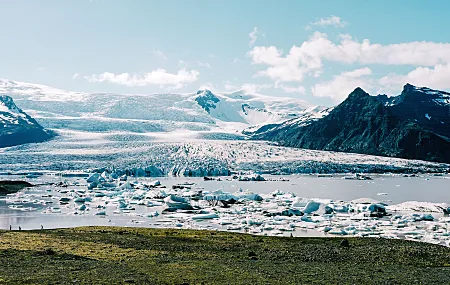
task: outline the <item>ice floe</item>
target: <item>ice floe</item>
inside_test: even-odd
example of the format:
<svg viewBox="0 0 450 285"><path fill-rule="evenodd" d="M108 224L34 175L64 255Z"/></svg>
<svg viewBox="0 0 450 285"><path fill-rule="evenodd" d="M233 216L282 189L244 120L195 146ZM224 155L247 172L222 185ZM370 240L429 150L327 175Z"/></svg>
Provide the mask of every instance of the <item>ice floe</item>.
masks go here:
<svg viewBox="0 0 450 285"><path fill-rule="evenodd" d="M38 193L18 193L6 196L4 200L11 211L35 211L40 208L43 215L62 215L91 216L97 219L105 218L112 222L119 217L128 218L127 223L134 225L157 227L168 227L192 229L210 229L236 231L260 235L286 235L306 232L321 235L398 238L414 240L450 246L450 221L448 204L411 201L393 205L369 198L361 198L348 201L302 197L283 190L283 185L273 181L275 190L262 194L235 187L229 192L222 189L208 191L191 182L182 182L166 188L163 180L149 180L126 176L119 173L102 172L90 174L76 181L70 180L44 188ZM234 179L227 178L229 183L240 180L239 176ZM249 183L269 183L259 179Z"/></svg>

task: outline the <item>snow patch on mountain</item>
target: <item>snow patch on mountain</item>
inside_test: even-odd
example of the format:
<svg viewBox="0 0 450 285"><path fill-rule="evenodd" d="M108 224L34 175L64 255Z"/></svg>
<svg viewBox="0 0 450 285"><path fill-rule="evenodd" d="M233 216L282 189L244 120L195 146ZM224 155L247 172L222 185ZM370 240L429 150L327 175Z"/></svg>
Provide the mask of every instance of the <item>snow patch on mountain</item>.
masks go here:
<svg viewBox="0 0 450 285"><path fill-rule="evenodd" d="M315 106L306 109L296 117L292 119L284 121L280 123L250 126L242 132L249 135L261 135L267 132L269 132L275 129L288 128L295 126L305 126L326 116L333 110L333 106L328 108L319 106Z"/></svg>

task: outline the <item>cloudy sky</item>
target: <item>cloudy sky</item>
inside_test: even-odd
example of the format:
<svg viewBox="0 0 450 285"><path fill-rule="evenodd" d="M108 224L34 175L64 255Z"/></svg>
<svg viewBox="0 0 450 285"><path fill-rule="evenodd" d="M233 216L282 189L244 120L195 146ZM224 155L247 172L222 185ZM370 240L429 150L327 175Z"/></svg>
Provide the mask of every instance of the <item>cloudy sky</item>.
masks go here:
<svg viewBox="0 0 450 285"><path fill-rule="evenodd" d="M391 95L399 93L406 82L417 85L446 90L450 90L450 16L450 0L416 1L369 1L245 0L166 0L162 1L140 0L129 1L121 0L34 0L0 0L1 16L0 54L2 58L0 66L0 78L43 84L74 91L132 93L193 92L200 88L209 88L215 91L232 91L238 89L270 95L302 98L314 104L333 105L343 100L358 85L372 94L385 93Z"/></svg>

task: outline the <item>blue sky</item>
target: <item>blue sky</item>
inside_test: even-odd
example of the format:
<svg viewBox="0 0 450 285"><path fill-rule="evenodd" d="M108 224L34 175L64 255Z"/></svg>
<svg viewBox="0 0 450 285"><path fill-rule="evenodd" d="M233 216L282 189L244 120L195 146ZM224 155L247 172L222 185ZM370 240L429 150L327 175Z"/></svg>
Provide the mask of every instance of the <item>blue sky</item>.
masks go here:
<svg viewBox="0 0 450 285"><path fill-rule="evenodd" d="M343 100L350 91L359 85L371 93L399 94L405 82L446 90L450 89L450 35L446 30L450 25L450 1L342 1L196 0L133 1L117 0L47 0L38 1L16 0L12 1L0 0L1 11L0 24L2 29L0 77L20 81L38 83L75 91L132 93L193 92L205 86L216 91L229 91L238 89L270 95L302 98L314 104L331 105Z"/></svg>

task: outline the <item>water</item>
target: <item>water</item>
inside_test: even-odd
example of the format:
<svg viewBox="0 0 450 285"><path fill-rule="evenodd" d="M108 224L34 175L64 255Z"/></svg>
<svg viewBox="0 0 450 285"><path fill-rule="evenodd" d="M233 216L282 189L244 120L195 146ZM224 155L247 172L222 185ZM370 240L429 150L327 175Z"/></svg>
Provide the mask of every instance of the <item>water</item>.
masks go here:
<svg viewBox="0 0 450 285"><path fill-rule="evenodd" d="M240 188L247 189L256 193L265 194L269 193L277 189L287 192L292 192L297 196L309 198L318 198L349 201L359 198L371 198L377 200L388 200L388 204L396 204L408 201L417 201L443 203L442 202L450 203L450 175L440 176L425 175L418 177L409 177L386 175L371 176L375 180L351 180L343 179L343 176L335 176L328 178L311 175L292 175L290 176L263 176L267 179L273 179L278 180L283 177L290 180L286 181L249 182L229 181L205 181L199 178L191 178L186 181L194 181L198 186L203 187L207 190L223 189L224 191L233 192ZM167 184L171 185L187 180L184 178L160 178L163 185ZM386 196L376 195L379 193L387 193Z"/></svg>
<svg viewBox="0 0 450 285"><path fill-rule="evenodd" d="M163 177L158 179L169 189L172 185L186 182L195 183L194 188L198 187L208 191L220 189L229 192L235 192L240 188L265 195L277 189L287 192L292 192L297 196L309 198L318 198L348 201L359 198L370 198L392 204L396 204L407 201L420 201L442 203L450 203L450 176L444 176L422 175L418 177L408 177L388 175L382 175L372 176L374 180L346 180L342 176L320 177L309 175L292 175L290 176L265 176L266 179L278 181L254 182L230 181L228 177L223 177L221 181L205 181L201 178L183 178ZM173 221L162 216L150 219L138 215L161 210L159 207L151 208L141 205L133 205L136 210L123 214L114 214L115 206L104 208L108 216L96 216L95 213L101 210L94 209L95 203L91 205L91 209L87 214L74 215L75 203L71 201L67 206L59 205L59 197L67 195L59 191L87 189L83 186L76 186L65 188L61 188L49 185L41 185L21 192L16 204L6 203L5 199L0 198L0 229L8 229L11 225L14 230L20 226L23 230L30 229L49 228L57 228L94 225L150 227L163 227ZM13 179L26 180L34 184L41 184L47 182L59 182L61 178L54 175L46 175L35 179L27 179L15 176L0 176L0 180ZM49 206L61 207L62 213L42 213ZM24 211L8 208L12 205L36 208L32 211ZM197 229L199 225L205 228L216 228L209 221L204 222L195 222ZM83 178L66 178L70 181L85 183ZM156 178L138 178L137 180L152 181ZM281 177L289 181L279 181ZM384 192L388 195L377 195ZM53 197L43 197L51 194ZM310 235L305 232L300 235ZM48 204L43 203L45 200Z"/></svg>

